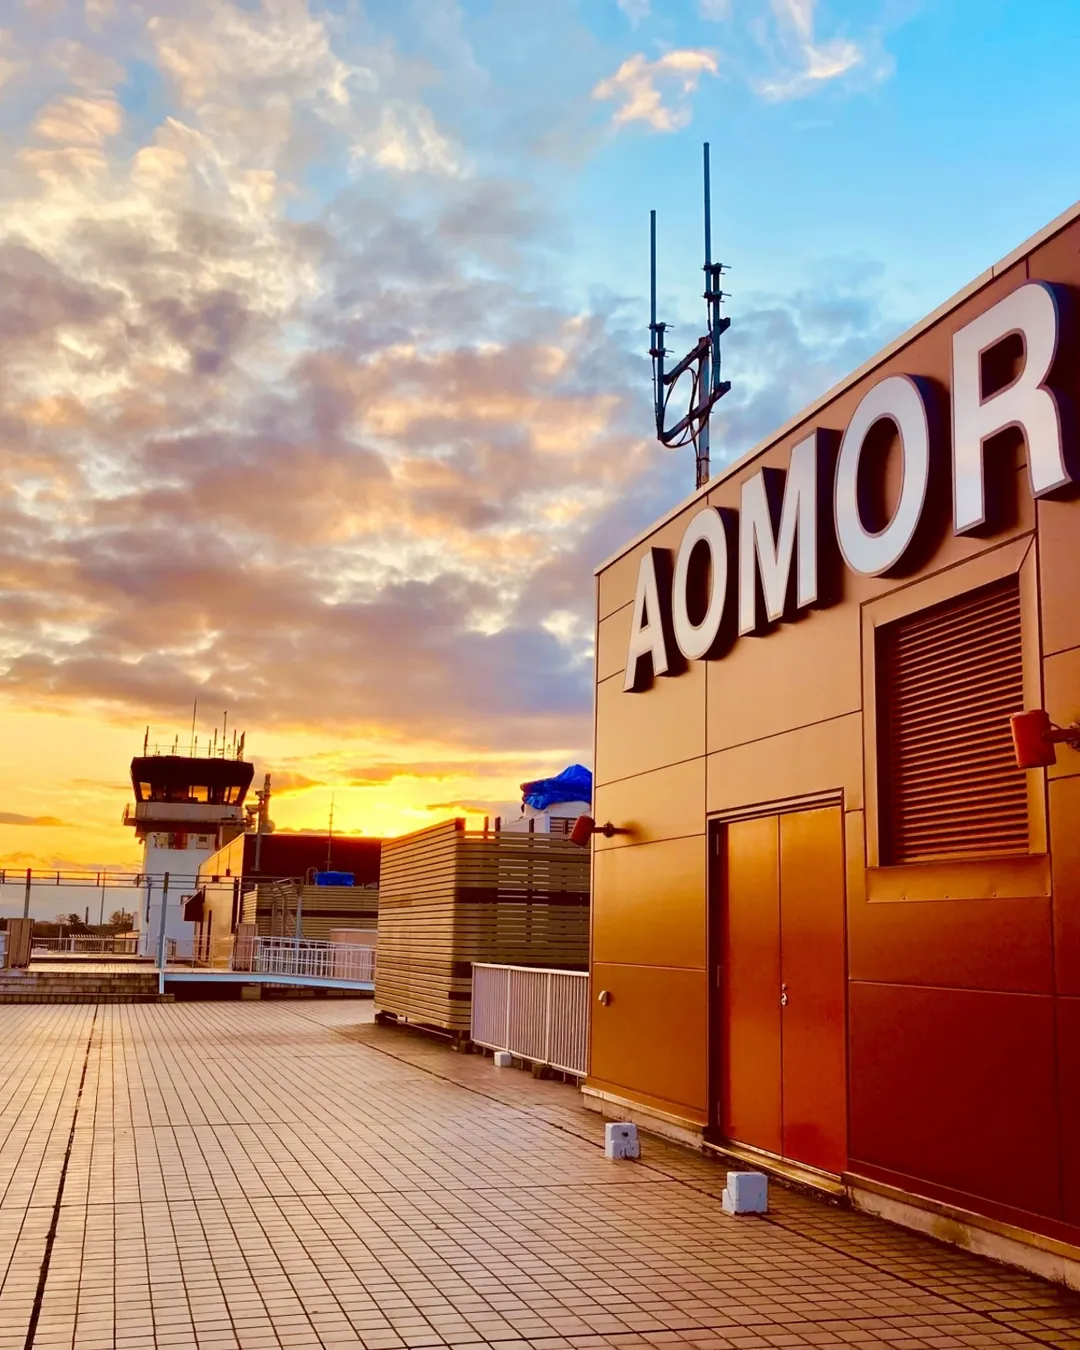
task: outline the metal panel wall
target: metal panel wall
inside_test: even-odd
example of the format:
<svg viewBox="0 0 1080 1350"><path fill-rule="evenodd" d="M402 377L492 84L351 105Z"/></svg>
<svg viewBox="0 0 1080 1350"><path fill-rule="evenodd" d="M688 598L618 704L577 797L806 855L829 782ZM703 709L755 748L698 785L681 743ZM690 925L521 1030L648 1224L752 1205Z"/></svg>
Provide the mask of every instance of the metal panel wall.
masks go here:
<svg viewBox="0 0 1080 1350"><path fill-rule="evenodd" d="M687 522L705 503L738 511L742 484L765 466L784 471L792 448L814 426L842 431L866 390L889 374L918 376L949 388L953 332L1032 277L1080 288L1080 214L1054 236L995 270L993 277L785 430L751 459L737 464L602 570L597 582L596 815L632 832L594 847L593 989L611 993L608 1007L594 1006L590 1086L700 1127L708 1122L708 888L689 860L704 855L707 817L812 794L842 793L846 858L850 1066L848 1096L850 1171L1080 1245L1080 824L1080 753L1060 746L1055 769L1026 776L1034 856L892 865L882 858L874 697L864 687L874 671L862 621L876 606L916 613L928 586L937 604L1014 573L1020 576L1025 701L1065 724L1080 716L1080 500L1032 500L1022 438L1003 438L987 454L987 472L1000 487L1000 510L981 534L953 534L948 483L934 488L923 551L903 575L868 577L840 570L826 607L737 642L727 654L634 695L622 692L622 670L639 559L647 546L676 547ZM886 503L895 499L901 467L895 446L883 452ZM1030 1186L1004 1176L1003 1158L1032 1161ZM1067 378L1076 397L1080 362L1072 357Z"/></svg>

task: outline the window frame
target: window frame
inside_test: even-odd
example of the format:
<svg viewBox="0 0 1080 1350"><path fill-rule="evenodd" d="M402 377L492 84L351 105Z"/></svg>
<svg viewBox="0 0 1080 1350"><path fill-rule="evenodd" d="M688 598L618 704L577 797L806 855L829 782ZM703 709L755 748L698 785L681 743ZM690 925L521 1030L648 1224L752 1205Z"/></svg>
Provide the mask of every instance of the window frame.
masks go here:
<svg viewBox="0 0 1080 1350"><path fill-rule="evenodd" d="M1024 705L1028 708L1044 707L1040 637L1037 544L1033 535L1005 543L929 577L921 578L862 605L862 641L865 837L869 899L991 898L996 896L1049 894L1046 771L1033 769L1027 773L1029 837L1028 852L1007 857L983 857L945 862L884 864L882 860L882 810L880 784L878 708L877 629L1014 575L1019 579Z"/></svg>

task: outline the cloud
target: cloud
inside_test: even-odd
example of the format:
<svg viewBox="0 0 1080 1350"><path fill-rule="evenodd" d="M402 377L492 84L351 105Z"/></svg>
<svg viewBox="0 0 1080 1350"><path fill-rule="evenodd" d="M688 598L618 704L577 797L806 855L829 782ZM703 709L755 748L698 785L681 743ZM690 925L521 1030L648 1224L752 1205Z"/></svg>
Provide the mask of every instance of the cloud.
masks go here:
<svg viewBox="0 0 1080 1350"><path fill-rule="evenodd" d="M839 35L824 39L820 37L816 0L755 0L750 6L730 0L699 0L699 12L704 19L725 23L731 35L733 47L744 46L743 33L748 33L756 52L731 62L737 68L741 66L755 92L770 103L805 98L834 83L876 83L891 76L894 66L875 32L869 31L859 40ZM760 69L762 57L768 68ZM749 20L743 23L743 14L749 14Z"/></svg>
<svg viewBox="0 0 1080 1350"><path fill-rule="evenodd" d="M302 773L294 771L270 769L264 764L256 759L253 787L261 790L263 776L268 770L271 774L271 790L274 797L302 792L327 785L323 780L312 778Z"/></svg>
<svg viewBox="0 0 1080 1350"><path fill-rule="evenodd" d="M123 119L119 103L110 94L87 97L71 95L48 106L41 111L34 125L34 130L41 138L71 147L99 148L121 131Z"/></svg>
<svg viewBox="0 0 1080 1350"><path fill-rule="evenodd" d="M640 120L658 132L673 132L688 124L691 117L688 97L695 92L704 72L715 76L718 71L717 57L709 51L694 49L680 49L667 52L653 62L640 53L628 58L613 75L599 82L593 89L593 99L618 101L612 120L616 127ZM664 103L660 85L674 85L676 101L674 107Z"/></svg>
<svg viewBox="0 0 1080 1350"><path fill-rule="evenodd" d="M648 18L650 13L651 5L651 0L617 0L619 9L623 12L634 26Z"/></svg>
<svg viewBox="0 0 1080 1350"><path fill-rule="evenodd" d="M493 816L508 805L505 801L475 799L473 800L456 800L426 804L424 810L432 812L446 812L454 815L481 814Z"/></svg>
<svg viewBox="0 0 1080 1350"><path fill-rule="evenodd" d="M287 0L256 6L192 0L144 23L134 5L101 16L115 62L152 58L162 79L160 110L127 107L120 131L40 136L41 107L29 110L0 180L0 430L0 693L24 710L49 709L133 724L181 722L194 697L247 727L249 750L298 732L306 755L266 755L280 796L326 785L396 789L474 802L586 756L591 737L592 567L691 489L690 456L663 450L651 437L648 360L640 356L640 314L620 298L596 293L585 302L564 288L561 224L519 147L505 159L496 140L464 149L454 108L475 86L462 48L460 82L446 89L369 28L347 42L332 13ZM845 270L792 297L742 297L724 352L735 385L714 424L714 458L734 456L878 345L887 326L875 275ZM616 119L668 130L716 57L687 50L630 62L611 82ZM36 94L47 111L72 98L109 101L88 83ZM387 109L405 137L400 160L380 152ZM487 122L489 90L464 118ZM70 78L83 59L64 49Z"/></svg>
<svg viewBox="0 0 1080 1350"><path fill-rule="evenodd" d="M17 826L59 827L69 828L68 822L49 816L32 816L9 812L0 811L0 825Z"/></svg>

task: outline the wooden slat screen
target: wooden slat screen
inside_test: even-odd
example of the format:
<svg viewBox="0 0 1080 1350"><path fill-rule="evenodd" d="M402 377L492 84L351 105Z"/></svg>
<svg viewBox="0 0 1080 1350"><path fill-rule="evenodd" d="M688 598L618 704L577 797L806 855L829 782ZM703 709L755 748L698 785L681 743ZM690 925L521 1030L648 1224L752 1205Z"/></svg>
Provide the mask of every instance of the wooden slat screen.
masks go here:
<svg viewBox="0 0 1080 1350"><path fill-rule="evenodd" d="M1029 830L1026 776L1015 764L1008 716L1024 708L1019 580L1012 577L883 627L878 634L878 715L880 762L882 861L888 864L1013 855L1029 852Z"/></svg>
<svg viewBox="0 0 1080 1350"><path fill-rule="evenodd" d="M584 969L588 966L589 854L566 839L539 834L500 832L481 834L466 832L459 818L384 843L381 856L375 1007L406 1019L452 1031L467 1031L470 1023L471 969L473 961Z"/></svg>

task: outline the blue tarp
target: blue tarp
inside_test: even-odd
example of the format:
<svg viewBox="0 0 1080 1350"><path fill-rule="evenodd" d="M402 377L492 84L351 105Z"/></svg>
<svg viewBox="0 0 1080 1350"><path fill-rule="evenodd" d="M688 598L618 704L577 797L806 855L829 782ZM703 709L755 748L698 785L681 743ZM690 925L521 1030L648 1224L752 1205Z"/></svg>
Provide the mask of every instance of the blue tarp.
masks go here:
<svg viewBox="0 0 1080 1350"><path fill-rule="evenodd" d="M355 874L347 872L325 871L315 873L315 886L355 886Z"/></svg>
<svg viewBox="0 0 1080 1350"><path fill-rule="evenodd" d="M543 811L556 804L581 801L591 804L592 790L592 775L588 769L575 763L554 777L521 784L524 804L536 810Z"/></svg>

